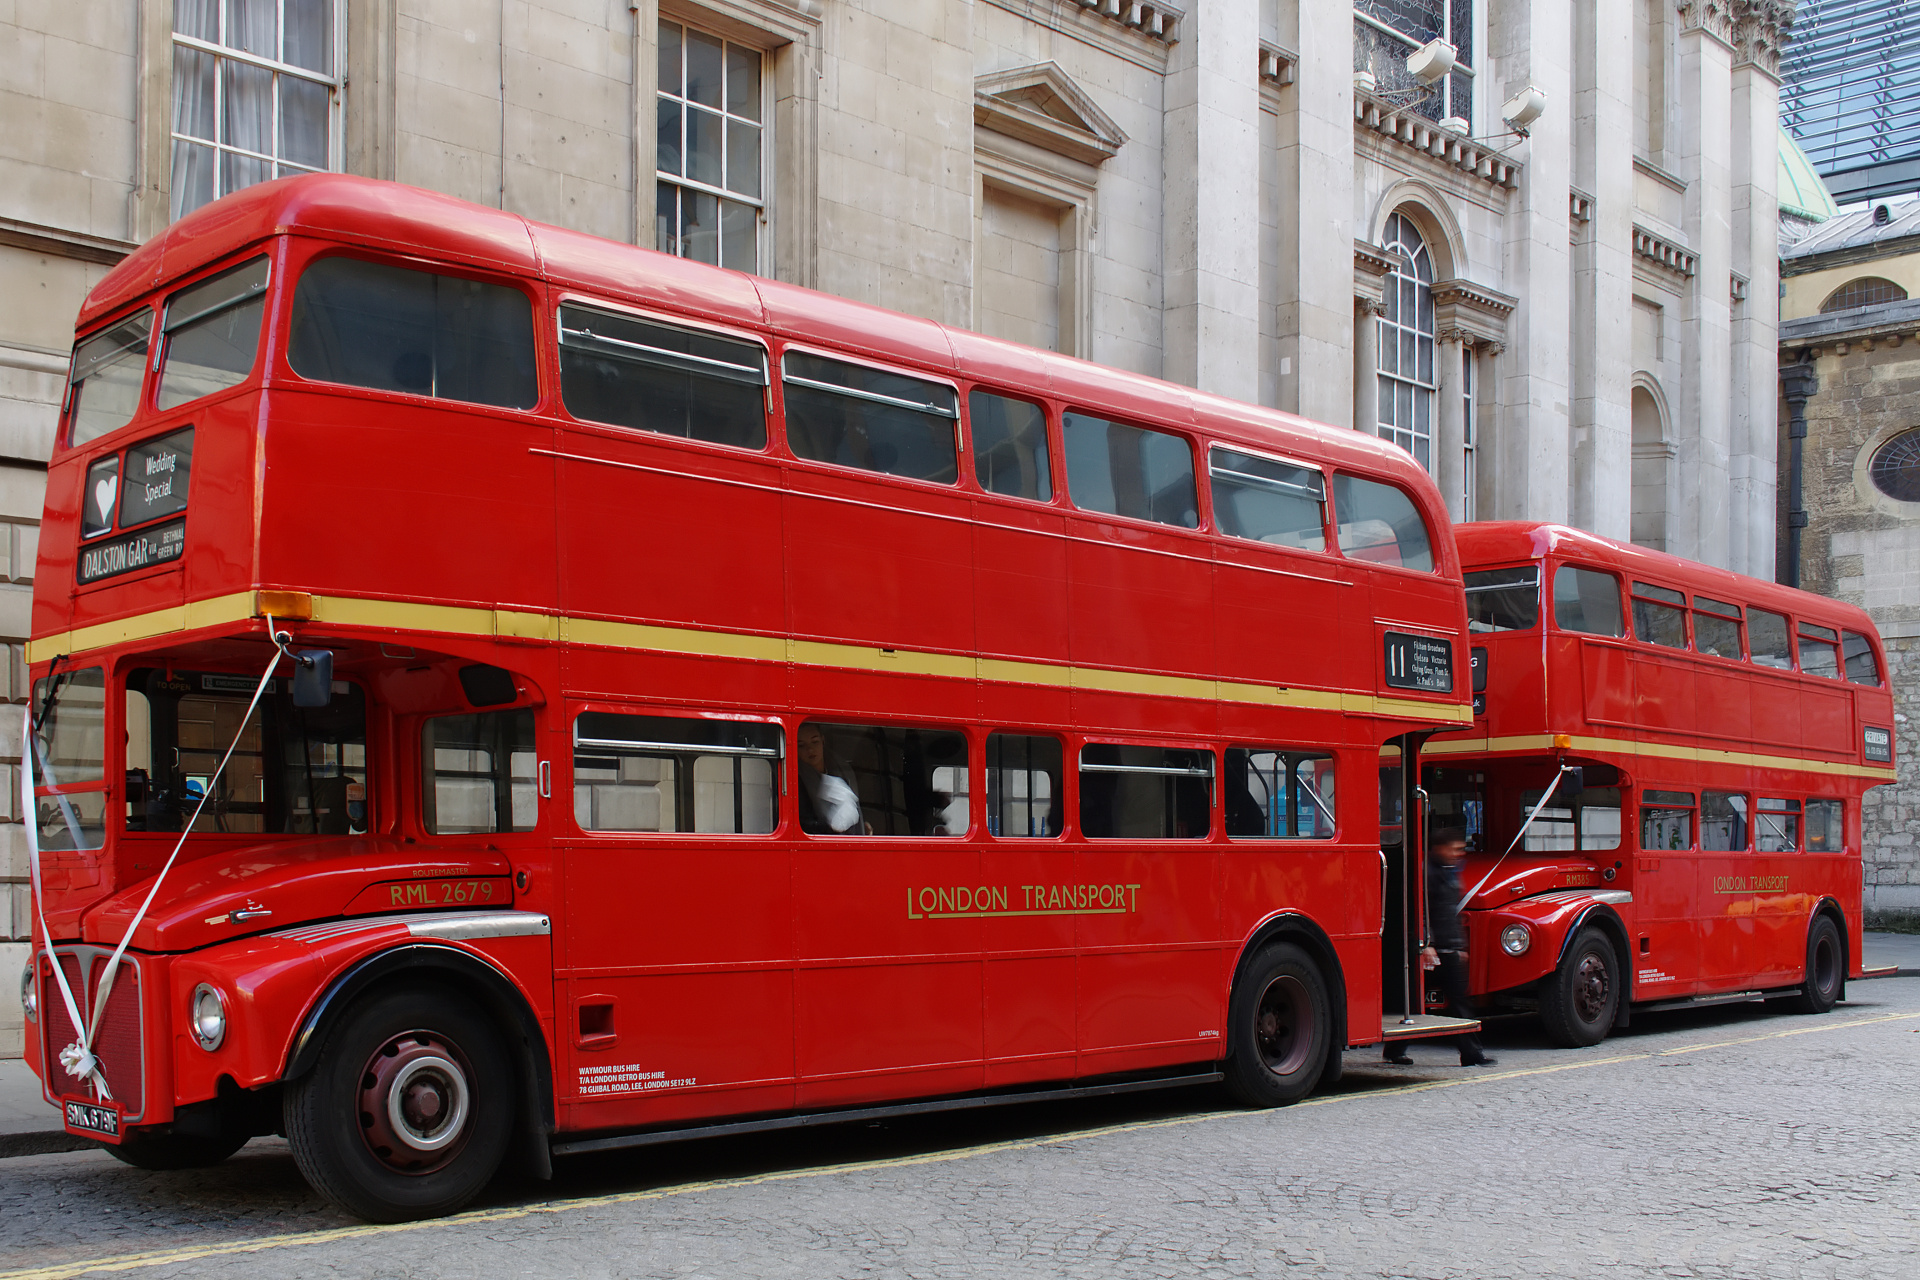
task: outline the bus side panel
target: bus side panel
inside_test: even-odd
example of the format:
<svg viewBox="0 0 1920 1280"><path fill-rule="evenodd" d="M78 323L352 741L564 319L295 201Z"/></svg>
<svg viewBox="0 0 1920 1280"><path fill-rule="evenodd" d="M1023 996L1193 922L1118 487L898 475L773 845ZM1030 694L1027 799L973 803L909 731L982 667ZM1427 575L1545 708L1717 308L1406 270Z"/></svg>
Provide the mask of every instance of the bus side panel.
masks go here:
<svg viewBox="0 0 1920 1280"><path fill-rule="evenodd" d="M1212 676L1214 617L1209 547L1199 538L1116 523L1070 519L1069 584L1072 625L1072 652L1074 665Z"/></svg>
<svg viewBox="0 0 1920 1280"><path fill-rule="evenodd" d="M1344 628L1359 617L1351 567L1249 543L1245 546L1217 546L1214 576L1216 666L1221 679L1316 689L1332 689L1370 681L1370 673L1362 672L1357 680L1351 666L1353 656L1326 642L1329 634L1345 634Z"/></svg>
<svg viewBox="0 0 1920 1280"><path fill-rule="evenodd" d="M1054 511L976 500L973 511L978 522L973 529L975 634L979 652L984 656L1014 656L1035 662L1066 663L1070 656L1069 608L1064 517Z"/></svg>
<svg viewBox="0 0 1920 1280"><path fill-rule="evenodd" d="M1216 1057L1225 1031L1225 984L1221 981L1220 898L1221 846L1213 842L1165 840L1146 843L1101 840L1080 845L1076 850L1074 883L1061 888L1073 892L1079 957L1077 987L1082 1076L1140 1069Z"/></svg>
<svg viewBox="0 0 1920 1280"><path fill-rule="evenodd" d="M1076 918L1044 906L1055 887L1074 883L1075 850L1058 839L1002 840L981 844L981 884L1006 888L1008 914L983 920L986 1080L989 1087L1039 1080L1070 1078L1076 1071Z"/></svg>
<svg viewBox="0 0 1920 1280"><path fill-rule="evenodd" d="M983 1081L981 926L975 891L982 887L979 847L959 840L932 838L847 837L811 839L796 848L793 860L793 930L798 967L795 977L795 1048L799 1073L798 1106L811 1107L980 1088Z"/></svg>

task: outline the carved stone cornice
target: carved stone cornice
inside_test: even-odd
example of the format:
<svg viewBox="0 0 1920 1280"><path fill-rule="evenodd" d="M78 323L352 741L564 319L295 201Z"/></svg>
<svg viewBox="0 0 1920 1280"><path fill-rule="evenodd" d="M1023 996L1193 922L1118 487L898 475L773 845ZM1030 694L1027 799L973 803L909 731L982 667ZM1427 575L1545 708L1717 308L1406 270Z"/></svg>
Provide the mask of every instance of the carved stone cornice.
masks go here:
<svg viewBox="0 0 1920 1280"><path fill-rule="evenodd" d="M1397 146L1408 148L1503 189L1517 189L1524 165L1492 147L1475 141L1463 132L1443 128L1413 110L1356 88L1354 94L1355 126L1381 136Z"/></svg>
<svg viewBox="0 0 1920 1280"><path fill-rule="evenodd" d="M1636 223L1632 229L1632 248L1637 257L1681 277L1693 277L1697 268L1697 255L1685 246L1664 237Z"/></svg>
<svg viewBox="0 0 1920 1280"><path fill-rule="evenodd" d="M1452 339L1477 347L1486 343L1504 344L1507 334L1507 321L1517 307L1517 298L1463 279L1436 281L1431 290L1435 313L1436 334L1448 334Z"/></svg>
<svg viewBox="0 0 1920 1280"><path fill-rule="evenodd" d="M1095 11L1101 16L1168 44L1178 41L1178 24L1185 14L1179 8L1153 0L1077 0L1081 8Z"/></svg>
<svg viewBox="0 0 1920 1280"><path fill-rule="evenodd" d="M1795 0L1733 0L1733 38L1736 66L1751 64L1777 80L1782 48L1795 11Z"/></svg>
<svg viewBox="0 0 1920 1280"><path fill-rule="evenodd" d="M1678 6L1681 34L1699 30L1731 48L1734 43L1734 20L1733 7L1736 0L1686 0Z"/></svg>

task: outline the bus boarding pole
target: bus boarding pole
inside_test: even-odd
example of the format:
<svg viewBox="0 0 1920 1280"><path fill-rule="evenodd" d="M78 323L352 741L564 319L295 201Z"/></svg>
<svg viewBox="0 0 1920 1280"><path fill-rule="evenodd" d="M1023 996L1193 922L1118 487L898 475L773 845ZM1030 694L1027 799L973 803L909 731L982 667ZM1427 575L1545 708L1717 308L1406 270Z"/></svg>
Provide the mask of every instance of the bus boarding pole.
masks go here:
<svg viewBox="0 0 1920 1280"><path fill-rule="evenodd" d="M1416 1020L1413 999L1415 967L1424 952L1425 931L1424 894L1420 895L1417 908L1413 886L1416 879L1416 864L1423 874L1428 839L1429 793L1418 782L1418 775L1410 769L1407 776L1411 783L1411 799L1417 814L1416 821L1408 826L1418 833L1418 860L1410 847L1406 861L1406 877L1408 884L1405 899L1408 920L1418 922L1416 943L1418 947L1411 945L1406 948L1407 961L1403 966L1404 997L1402 1025L1412 1025ZM1420 985L1422 996L1421 1009L1424 1013L1424 981Z"/></svg>

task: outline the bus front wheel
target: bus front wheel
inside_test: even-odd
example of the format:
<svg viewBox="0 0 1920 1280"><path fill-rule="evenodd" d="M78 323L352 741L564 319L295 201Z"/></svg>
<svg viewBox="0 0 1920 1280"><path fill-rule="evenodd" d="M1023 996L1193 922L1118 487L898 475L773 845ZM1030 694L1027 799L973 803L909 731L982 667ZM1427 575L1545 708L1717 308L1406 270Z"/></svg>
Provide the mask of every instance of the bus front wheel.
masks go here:
<svg viewBox="0 0 1920 1280"><path fill-rule="evenodd" d="M315 1190L344 1210L374 1222L404 1221L453 1213L484 1187L502 1161L516 1114L514 1074L491 1021L467 999L451 991L404 988L377 994L353 1009L332 1032L311 1072L286 1088L284 1114L287 1135L300 1170Z"/></svg>
<svg viewBox="0 0 1920 1280"><path fill-rule="evenodd" d="M1602 930L1588 925L1577 934L1558 969L1546 981L1541 992L1540 1015L1550 1038L1561 1047L1587 1047L1602 1041L1614 1023L1621 994L1616 956L1612 944Z"/></svg>
<svg viewBox="0 0 1920 1280"><path fill-rule="evenodd" d="M1327 984L1316 963L1302 948L1287 941L1268 943L1251 959L1230 995L1228 1053L1223 1069L1229 1094L1242 1105L1261 1107L1285 1106L1306 1097L1320 1079L1328 1058L1332 1023Z"/></svg>
<svg viewBox="0 0 1920 1280"><path fill-rule="evenodd" d="M1815 918L1808 934L1805 979L1800 992L1793 1002L1798 1012L1818 1014L1828 1012L1839 1000L1845 976L1844 953L1839 931L1829 916L1823 914Z"/></svg>

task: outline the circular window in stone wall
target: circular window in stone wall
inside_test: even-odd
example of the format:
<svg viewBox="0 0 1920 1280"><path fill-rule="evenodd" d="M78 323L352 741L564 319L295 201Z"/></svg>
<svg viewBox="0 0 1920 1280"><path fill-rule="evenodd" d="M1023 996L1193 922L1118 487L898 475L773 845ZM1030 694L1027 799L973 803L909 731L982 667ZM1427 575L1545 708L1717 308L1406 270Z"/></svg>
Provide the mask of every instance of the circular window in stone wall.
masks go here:
<svg viewBox="0 0 1920 1280"><path fill-rule="evenodd" d="M1899 501L1920 503L1920 427L1901 432L1885 442L1875 453L1870 464L1869 473L1873 483L1880 491Z"/></svg>

